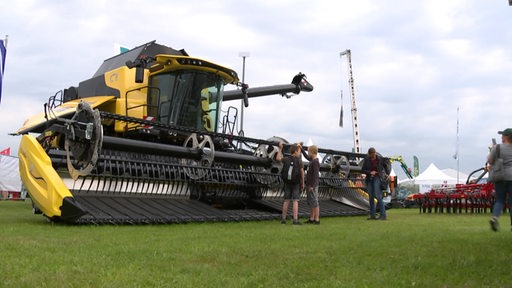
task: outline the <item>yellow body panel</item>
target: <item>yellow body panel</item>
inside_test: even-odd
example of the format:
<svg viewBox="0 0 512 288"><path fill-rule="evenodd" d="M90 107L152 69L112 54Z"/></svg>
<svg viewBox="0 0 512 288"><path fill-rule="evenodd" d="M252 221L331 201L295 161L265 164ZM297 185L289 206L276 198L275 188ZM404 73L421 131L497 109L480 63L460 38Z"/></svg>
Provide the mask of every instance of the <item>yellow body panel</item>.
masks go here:
<svg viewBox="0 0 512 288"><path fill-rule="evenodd" d="M119 115L125 115L131 117L142 119L147 115L147 89L143 89L141 90L135 90L128 92L127 97L125 98L116 99L115 113ZM125 128L132 129L132 128L140 126L139 124L130 124L126 128L127 123L120 121L116 121L115 128L115 132L121 133L125 131Z"/></svg>
<svg viewBox="0 0 512 288"><path fill-rule="evenodd" d="M18 153L19 159L19 166L21 179L29 193L32 200L43 213L48 217L61 216L61 208L64 198L73 196L52 166L51 160L35 138L30 135L23 135L20 144Z"/></svg>
<svg viewBox="0 0 512 288"><path fill-rule="evenodd" d="M106 85L111 88L116 89L120 91L121 98L123 98L126 92L140 88L148 85L149 71L145 70L144 73L144 81L141 83L134 83L135 75L135 69L131 69L125 66L121 67L117 68L107 72L104 75L104 80Z"/></svg>
<svg viewBox="0 0 512 288"><path fill-rule="evenodd" d="M66 102L52 110L52 112L47 115L49 119L54 119L58 117L62 117L73 114L76 110L77 105L82 101L86 101L91 104L91 108L95 108L102 104L115 98L115 96L95 96L97 97L92 97L77 99ZM23 134L29 132L33 128L47 121L44 114L46 113L42 112L31 117L25 121L22 127L18 129L17 134Z"/></svg>
<svg viewBox="0 0 512 288"><path fill-rule="evenodd" d="M149 71L145 70L144 83L134 83L135 73L136 69L130 69L125 66L123 66L116 69L109 71L104 74L105 80L104 80L108 87L119 90L121 97L116 99L115 104L115 111L112 111L113 113L141 119L145 116L147 116L147 88L149 75ZM127 123L120 121L116 121L115 126L115 131L122 134L127 129L132 129L139 126L138 124L129 124L127 128Z"/></svg>

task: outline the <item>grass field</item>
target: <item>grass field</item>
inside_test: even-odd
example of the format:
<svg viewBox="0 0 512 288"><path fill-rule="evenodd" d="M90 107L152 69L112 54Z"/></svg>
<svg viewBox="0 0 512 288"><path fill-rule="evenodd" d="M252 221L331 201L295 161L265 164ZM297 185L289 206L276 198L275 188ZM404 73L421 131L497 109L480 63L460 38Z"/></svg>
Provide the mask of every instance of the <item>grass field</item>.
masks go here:
<svg viewBox="0 0 512 288"><path fill-rule="evenodd" d="M512 287L512 235L509 218L506 214L500 218L502 226L500 232L491 232L488 223L489 215L453 214L420 214L417 209L390 209L387 221L367 221L365 216L323 218L320 225L284 226L277 221L225 223L197 223L166 225L128 226L69 226L52 224L40 215L32 215L30 201L21 202L1 201L0 206L0 237L2 248L0 259L0 287Z"/></svg>

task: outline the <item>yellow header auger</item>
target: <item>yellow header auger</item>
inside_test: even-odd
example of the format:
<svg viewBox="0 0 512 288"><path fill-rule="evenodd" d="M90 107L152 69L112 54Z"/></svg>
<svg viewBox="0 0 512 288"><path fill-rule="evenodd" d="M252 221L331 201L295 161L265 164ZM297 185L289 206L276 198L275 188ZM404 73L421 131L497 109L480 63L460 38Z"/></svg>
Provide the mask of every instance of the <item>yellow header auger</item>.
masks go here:
<svg viewBox="0 0 512 288"><path fill-rule="evenodd" d="M243 99L247 107L249 98L270 95L287 95L313 91L312 87L301 72L288 84L251 88L240 82L235 71L208 61L190 56L184 51L157 44L153 41L106 60L92 78L57 93L45 104L43 112L28 119L15 134L22 135L19 149L20 175L33 204L33 210L56 222L75 223L168 223L275 219L279 217L282 195L281 164L275 160L279 142L287 140L275 136L266 140L248 138L234 133L238 109L231 107L221 111L222 102ZM367 205L363 197L348 183L349 174L360 169L357 162L363 155L324 149L318 150L325 154L321 167L320 194L323 216L367 214ZM237 90L223 91L226 85L236 86ZM302 215L308 212L305 206Z"/></svg>

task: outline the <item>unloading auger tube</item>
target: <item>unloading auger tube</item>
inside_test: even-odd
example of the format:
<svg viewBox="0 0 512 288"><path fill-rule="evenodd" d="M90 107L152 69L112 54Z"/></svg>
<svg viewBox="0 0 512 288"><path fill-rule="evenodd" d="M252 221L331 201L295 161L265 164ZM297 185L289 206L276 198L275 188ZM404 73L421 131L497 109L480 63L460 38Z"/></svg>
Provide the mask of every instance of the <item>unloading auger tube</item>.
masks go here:
<svg viewBox="0 0 512 288"><path fill-rule="evenodd" d="M218 132L219 116L222 93L217 83L237 83L236 73L228 68L190 57L184 52L151 42L107 60L91 79L84 81L61 94L62 98L52 97L44 113L28 119L16 134L22 135L19 149L20 175L34 206L34 211L41 213L53 221L74 224L176 223L189 222L266 220L279 218L283 195L283 183L279 176L282 165L275 160L279 142L289 142L277 136L264 140ZM321 164L319 193L322 216L337 216L367 214L368 208L363 189L352 180L360 170L359 162L364 155L319 148L319 152L326 155ZM286 96L313 89L300 72L290 84L251 88L244 85L240 91L225 91L225 101L275 94ZM171 97L164 94L167 83L178 83ZM121 64L128 60L144 64L137 66L137 71ZM305 202L301 207L300 215L305 216L310 212ZM289 146L285 144L284 155L289 154ZM200 93L201 99L190 102ZM41 133L36 138L30 133Z"/></svg>

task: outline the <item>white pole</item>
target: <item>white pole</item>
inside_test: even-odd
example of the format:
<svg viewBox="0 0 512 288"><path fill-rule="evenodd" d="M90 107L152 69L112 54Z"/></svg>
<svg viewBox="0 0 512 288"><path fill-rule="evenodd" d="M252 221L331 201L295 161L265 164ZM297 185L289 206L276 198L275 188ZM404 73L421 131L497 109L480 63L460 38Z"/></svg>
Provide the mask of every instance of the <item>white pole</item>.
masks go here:
<svg viewBox="0 0 512 288"><path fill-rule="evenodd" d="M242 57L243 61L242 76L242 83L245 84L245 65L246 57L249 57L251 53L247 52L239 52L239 56ZM243 129L244 108L244 101L242 98L241 102L241 106L240 125L240 132L243 137L244 132Z"/></svg>
<svg viewBox="0 0 512 288"><path fill-rule="evenodd" d="M459 144L459 105L457 108L457 137L456 144L456 148L457 172L457 184L459 184L459 165L460 161Z"/></svg>

